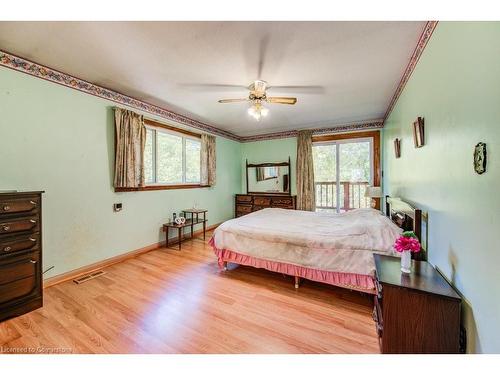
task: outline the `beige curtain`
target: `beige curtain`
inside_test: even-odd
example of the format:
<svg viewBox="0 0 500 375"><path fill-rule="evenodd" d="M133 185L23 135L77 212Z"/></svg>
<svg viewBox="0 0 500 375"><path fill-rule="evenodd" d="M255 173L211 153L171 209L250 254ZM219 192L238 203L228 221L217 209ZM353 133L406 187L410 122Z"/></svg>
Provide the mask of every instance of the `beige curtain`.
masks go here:
<svg viewBox="0 0 500 375"><path fill-rule="evenodd" d="M315 193L314 174L312 148L312 131L308 130L298 131L297 144L297 160L296 164L297 182L297 210L315 211Z"/></svg>
<svg viewBox="0 0 500 375"><path fill-rule="evenodd" d="M216 182L216 137L211 135L202 134L201 139L201 185L206 186L214 186Z"/></svg>
<svg viewBox="0 0 500 375"><path fill-rule="evenodd" d="M143 116L127 110L115 108L115 125L116 135L115 166L114 187L138 187L143 186L145 181L144 166L143 160L146 136L146 129L144 125Z"/></svg>

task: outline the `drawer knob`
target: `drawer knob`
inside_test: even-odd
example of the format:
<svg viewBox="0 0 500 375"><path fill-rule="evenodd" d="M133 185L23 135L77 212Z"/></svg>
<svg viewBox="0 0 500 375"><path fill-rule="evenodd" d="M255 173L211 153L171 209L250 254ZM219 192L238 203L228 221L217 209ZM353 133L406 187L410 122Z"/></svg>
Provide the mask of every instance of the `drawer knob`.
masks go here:
<svg viewBox="0 0 500 375"><path fill-rule="evenodd" d="M29 240L33 242L36 242L36 239L31 237L29 237Z"/></svg>
<svg viewBox="0 0 500 375"><path fill-rule="evenodd" d="M8 205L4 205L3 208L4 211L9 211L11 207Z"/></svg>
<svg viewBox="0 0 500 375"><path fill-rule="evenodd" d="M36 260L30 259L30 263L35 264L38 262Z"/></svg>
<svg viewBox="0 0 500 375"><path fill-rule="evenodd" d="M12 247L8 246L4 247L3 251L6 252L8 252L12 250Z"/></svg>
<svg viewBox="0 0 500 375"><path fill-rule="evenodd" d="M35 206L38 204L34 201L30 200L30 205L31 203L34 207Z"/></svg>
<svg viewBox="0 0 500 375"><path fill-rule="evenodd" d="M30 222L34 224L36 223L36 220L32 219L30 219Z"/></svg>
<svg viewBox="0 0 500 375"><path fill-rule="evenodd" d="M9 231L10 230L10 226L4 225L2 228L3 231Z"/></svg>

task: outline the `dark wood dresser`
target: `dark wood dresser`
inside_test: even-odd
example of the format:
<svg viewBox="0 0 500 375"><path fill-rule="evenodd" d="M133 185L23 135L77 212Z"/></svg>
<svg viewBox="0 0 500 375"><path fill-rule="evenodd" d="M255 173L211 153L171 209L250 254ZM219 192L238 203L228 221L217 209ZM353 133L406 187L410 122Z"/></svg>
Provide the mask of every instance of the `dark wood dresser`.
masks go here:
<svg viewBox="0 0 500 375"><path fill-rule="evenodd" d="M412 273L408 275L403 275L400 270L400 258L375 254L377 294L375 298L374 317L376 324L382 353L460 353L461 298L444 278L436 271L432 265L424 261L412 261Z"/></svg>
<svg viewBox="0 0 500 375"><path fill-rule="evenodd" d="M296 209L296 196L287 195L265 194L237 194L235 198L235 217L239 217L258 210L271 207L275 208Z"/></svg>
<svg viewBox="0 0 500 375"><path fill-rule="evenodd" d="M15 317L41 307L43 303L42 288L42 225L41 221L42 205L42 192L17 192L15 193L0 193L0 321Z"/></svg>

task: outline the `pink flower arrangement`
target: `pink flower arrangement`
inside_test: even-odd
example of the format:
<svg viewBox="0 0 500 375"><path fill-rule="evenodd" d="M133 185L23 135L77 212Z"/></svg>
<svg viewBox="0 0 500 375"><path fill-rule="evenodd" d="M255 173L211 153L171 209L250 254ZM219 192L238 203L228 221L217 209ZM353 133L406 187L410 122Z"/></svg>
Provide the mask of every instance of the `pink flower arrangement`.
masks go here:
<svg viewBox="0 0 500 375"><path fill-rule="evenodd" d="M413 252L419 252L421 248L420 242L419 241L415 234L411 231L407 231L402 234L396 241L394 245L395 250L398 252L408 251Z"/></svg>

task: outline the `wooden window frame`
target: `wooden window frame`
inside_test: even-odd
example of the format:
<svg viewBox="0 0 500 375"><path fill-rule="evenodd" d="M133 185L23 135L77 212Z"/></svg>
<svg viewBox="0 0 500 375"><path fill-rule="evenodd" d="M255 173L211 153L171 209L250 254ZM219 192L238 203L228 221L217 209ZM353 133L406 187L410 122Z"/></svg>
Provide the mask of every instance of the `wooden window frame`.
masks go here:
<svg viewBox="0 0 500 375"><path fill-rule="evenodd" d="M198 183L184 183L182 184L155 184L147 185L139 187L116 187L114 192L122 192L145 191L170 190L179 189L207 188L209 186ZM201 139L201 134L192 132L187 130L175 127L149 119L145 119L144 124L151 128L156 128L168 130L172 132L178 133L189 136L195 138ZM182 161L185 163L185 160ZM115 151L116 153L116 146Z"/></svg>
<svg viewBox="0 0 500 375"><path fill-rule="evenodd" d="M381 168L380 130L375 130L373 131L365 131L346 133L342 133L326 135L317 135L312 137L312 142L327 142L332 141L347 140L352 139L371 138L373 143L373 186L381 186L381 179L382 175ZM374 198L376 203L375 209L380 210L381 206L381 198Z"/></svg>

